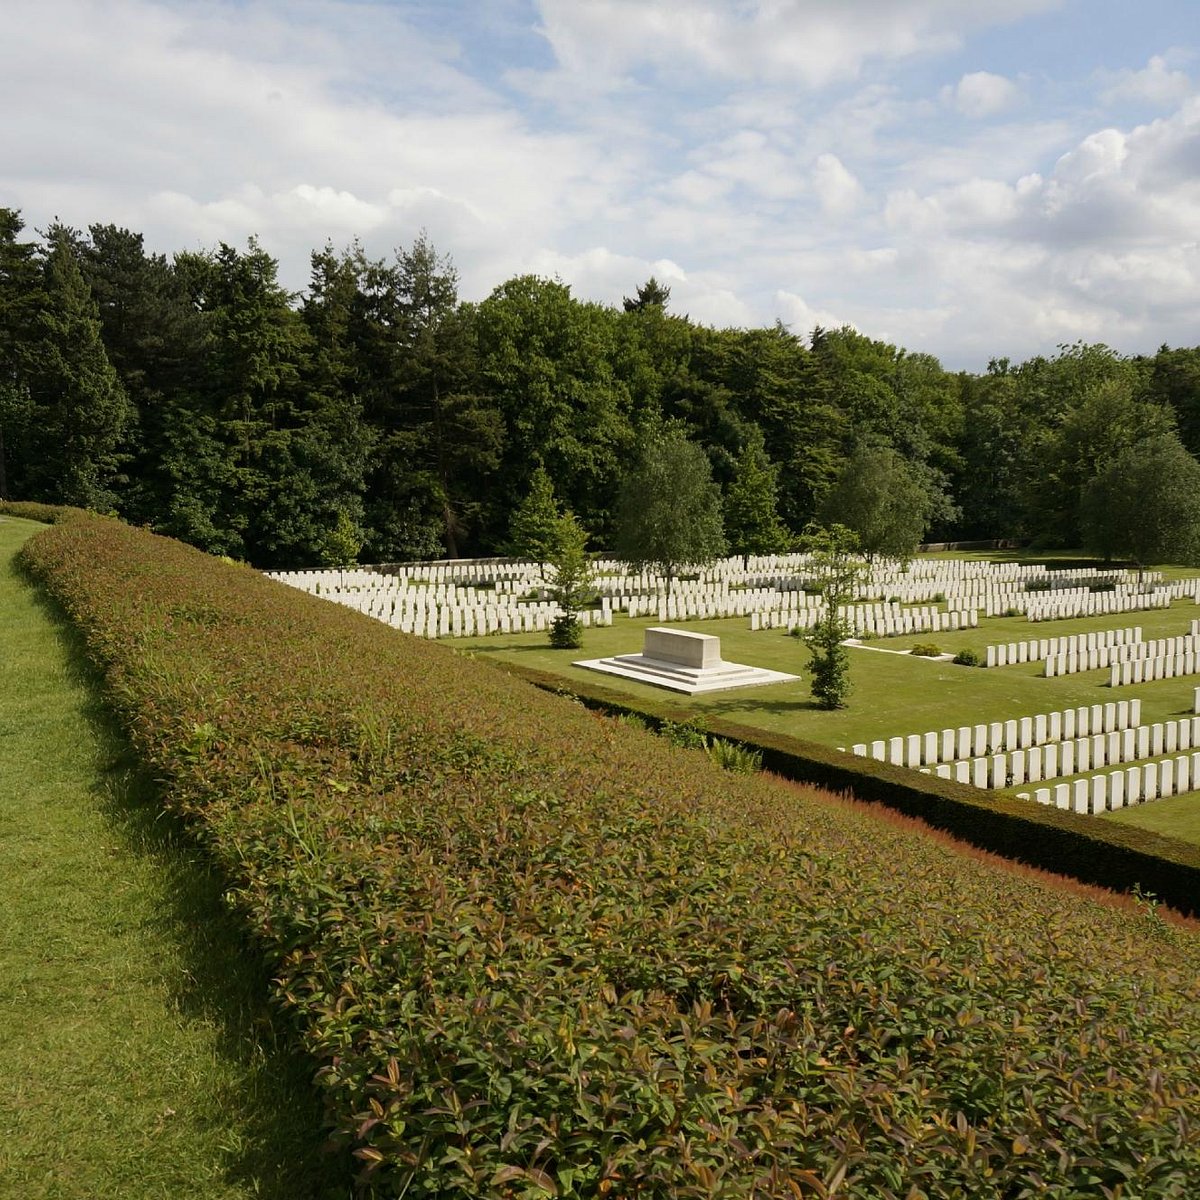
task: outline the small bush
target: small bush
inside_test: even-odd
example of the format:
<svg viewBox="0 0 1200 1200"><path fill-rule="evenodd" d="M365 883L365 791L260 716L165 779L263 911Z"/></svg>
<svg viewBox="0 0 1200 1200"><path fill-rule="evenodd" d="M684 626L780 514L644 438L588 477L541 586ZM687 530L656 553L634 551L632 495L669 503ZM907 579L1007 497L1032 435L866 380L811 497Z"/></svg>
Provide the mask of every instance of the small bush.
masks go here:
<svg viewBox="0 0 1200 1200"><path fill-rule="evenodd" d="M708 752L713 761L722 768L736 773L751 774L761 770L762 762L762 752L721 738L712 738L708 746Z"/></svg>
<svg viewBox="0 0 1200 1200"><path fill-rule="evenodd" d="M976 667L981 665L981 659L979 654L975 650L968 648L964 648L957 653L953 661L956 664L965 666Z"/></svg>
<svg viewBox="0 0 1200 1200"><path fill-rule="evenodd" d="M931 643L923 643L913 646L910 652L913 656L929 657L933 658L941 656L943 652L941 648L935 644Z"/></svg>
<svg viewBox="0 0 1200 1200"><path fill-rule="evenodd" d="M1017 617L1021 615L1020 609L1012 606L1006 609L1002 615L1006 617Z"/></svg>
<svg viewBox="0 0 1200 1200"><path fill-rule="evenodd" d="M704 729L693 721L681 722L665 721L660 725L659 734L674 745L684 748L699 749L704 750L708 748L708 742L707 735Z"/></svg>
<svg viewBox="0 0 1200 1200"><path fill-rule="evenodd" d="M560 649L578 649L582 647L583 639L583 627L577 616L569 615L556 617L551 625L550 636L550 643L553 648Z"/></svg>

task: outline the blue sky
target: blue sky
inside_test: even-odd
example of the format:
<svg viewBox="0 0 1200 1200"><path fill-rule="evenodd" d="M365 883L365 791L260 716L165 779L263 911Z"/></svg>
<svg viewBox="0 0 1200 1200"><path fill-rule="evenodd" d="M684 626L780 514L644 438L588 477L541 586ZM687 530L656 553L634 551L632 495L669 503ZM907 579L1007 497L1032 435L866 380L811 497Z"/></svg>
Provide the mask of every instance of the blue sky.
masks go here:
<svg viewBox="0 0 1200 1200"><path fill-rule="evenodd" d="M359 239L371 255L385 257L424 228L460 269L462 297L475 300L519 272L562 278L579 297L616 304L652 273L672 287L672 309L716 326L784 323L798 333L843 323L962 368L981 371L993 355L1021 359L1083 338L1130 353L1200 343L1200 25L1193 0L843 0L326 0L9 0L0 52L0 88L9 117L0 131L0 204L20 208L28 224L112 222L142 231L151 250L197 248L259 236L290 288L304 288L311 248Z"/></svg>

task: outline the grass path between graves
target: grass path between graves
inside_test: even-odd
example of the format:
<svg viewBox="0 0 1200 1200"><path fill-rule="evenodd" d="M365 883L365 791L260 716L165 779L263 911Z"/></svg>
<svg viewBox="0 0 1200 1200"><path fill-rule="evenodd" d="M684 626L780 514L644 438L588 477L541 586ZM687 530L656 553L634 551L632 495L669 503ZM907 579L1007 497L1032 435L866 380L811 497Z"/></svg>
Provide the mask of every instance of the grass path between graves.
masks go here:
<svg viewBox="0 0 1200 1200"><path fill-rule="evenodd" d="M72 632L13 570L14 552L39 525L0 518L0 1047L0 1199L157 1200L332 1197L349 1195L347 1163L322 1152L319 1104L306 1067L275 1037L265 1002L266 980L222 905L219 885L179 828L159 815L152 787L136 770L127 748L105 714Z"/></svg>

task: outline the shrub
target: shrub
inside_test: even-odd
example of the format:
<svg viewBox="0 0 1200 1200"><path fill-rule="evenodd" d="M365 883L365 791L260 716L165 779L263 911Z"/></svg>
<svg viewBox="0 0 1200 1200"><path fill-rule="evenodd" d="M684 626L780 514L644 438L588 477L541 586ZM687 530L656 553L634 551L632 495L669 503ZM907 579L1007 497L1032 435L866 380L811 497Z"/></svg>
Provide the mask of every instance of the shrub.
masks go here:
<svg viewBox="0 0 1200 1200"><path fill-rule="evenodd" d="M953 660L955 664L973 667L981 666L981 656L974 650L970 648L962 648L955 656Z"/></svg>
<svg viewBox="0 0 1200 1200"><path fill-rule="evenodd" d="M710 738L708 746L708 754L716 764L726 770L739 773L752 774L762 769L762 753L750 747L721 738Z"/></svg>
<svg viewBox="0 0 1200 1200"><path fill-rule="evenodd" d="M552 647L559 649L580 649L583 642L583 627L579 618L572 614L558 616L552 621L549 640Z"/></svg>
<svg viewBox="0 0 1200 1200"><path fill-rule="evenodd" d="M941 656L943 652L941 648L935 644L929 643L921 643L913 646L910 652L913 656L932 657L937 657Z"/></svg>

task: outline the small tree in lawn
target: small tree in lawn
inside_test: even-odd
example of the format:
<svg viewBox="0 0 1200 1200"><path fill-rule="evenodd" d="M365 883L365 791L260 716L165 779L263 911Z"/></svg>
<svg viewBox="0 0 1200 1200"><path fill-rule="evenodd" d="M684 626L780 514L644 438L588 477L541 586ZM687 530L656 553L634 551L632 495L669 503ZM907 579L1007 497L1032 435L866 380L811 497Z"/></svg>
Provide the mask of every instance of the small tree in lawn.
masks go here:
<svg viewBox="0 0 1200 1200"><path fill-rule="evenodd" d="M559 532L558 523L561 518L551 479L544 467L539 464L532 474L527 493L512 515L509 534L509 551L513 556L538 562L544 579L546 566L554 549Z"/></svg>
<svg viewBox="0 0 1200 1200"><path fill-rule="evenodd" d="M585 549L589 536L572 513L568 512L556 521L554 543L547 558L552 574L550 596L561 611L551 624L550 642L553 647L563 649L578 649L582 644L582 626L577 613L590 602L594 594L590 561Z"/></svg>
<svg viewBox="0 0 1200 1200"><path fill-rule="evenodd" d="M743 566L748 567L749 556L781 553L787 550L792 539L777 512L778 467L767 457L762 431L754 426L736 461L734 476L726 491L724 502L724 526L731 552L743 556Z"/></svg>
<svg viewBox="0 0 1200 1200"><path fill-rule="evenodd" d="M850 690L849 657L843 642L852 632L837 608L852 598L855 584L865 570L857 536L852 530L838 524L822 527L814 524L807 527L801 546L811 557L810 568L813 580L820 586L825 606L822 616L806 633L805 640L810 650L812 674L811 691L820 707L830 709L845 707Z"/></svg>
<svg viewBox="0 0 1200 1200"><path fill-rule="evenodd" d="M1083 536L1087 547L1107 557L1122 556L1133 560L1139 568L1139 584L1146 564L1165 562L1191 566L1200 562L1200 463L1188 452L1174 431L1145 438L1122 450L1084 489L1081 506Z"/></svg>
<svg viewBox="0 0 1200 1200"><path fill-rule="evenodd" d="M625 479L617 506L616 555L638 571L650 566L666 579L669 597L673 579L682 565L708 565L727 551L722 521L720 488L713 481L708 457L700 446L690 441L681 427L668 425L651 428L644 434L640 461Z"/></svg>

